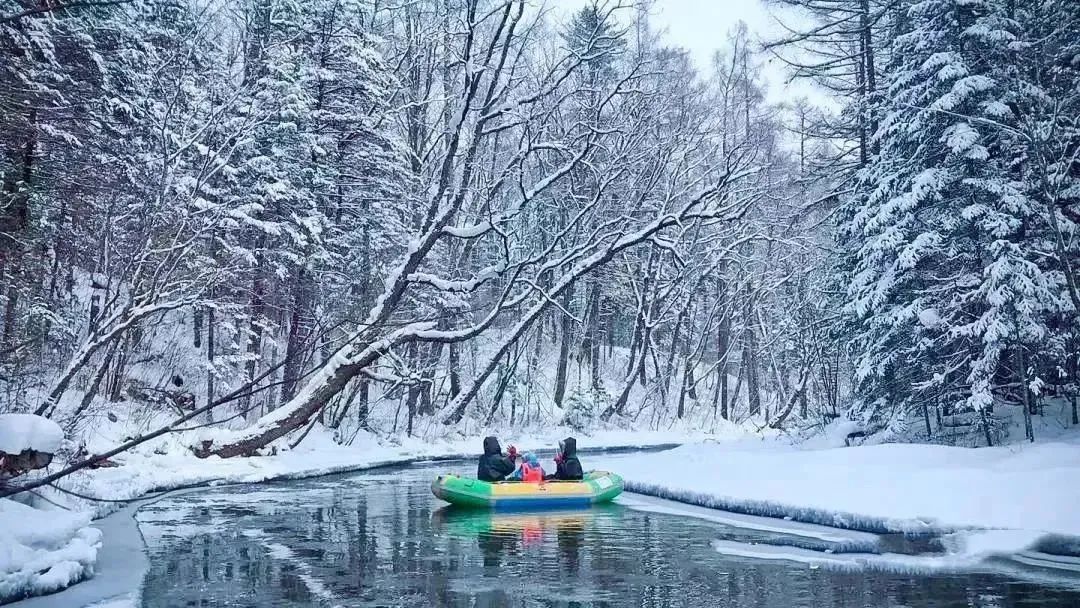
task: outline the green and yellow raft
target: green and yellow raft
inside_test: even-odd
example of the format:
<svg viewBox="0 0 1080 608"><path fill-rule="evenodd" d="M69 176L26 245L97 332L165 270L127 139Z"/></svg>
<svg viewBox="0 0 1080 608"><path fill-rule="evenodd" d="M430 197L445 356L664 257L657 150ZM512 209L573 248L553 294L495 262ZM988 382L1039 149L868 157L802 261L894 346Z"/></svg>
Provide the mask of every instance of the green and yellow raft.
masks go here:
<svg viewBox="0 0 1080 608"><path fill-rule="evenodd" d="M557 509L580 508L611 501L623 491L623 479L616 474L603 471L593 471L586 474L582 481L551 481L539 483L511 482L487 482L450 474L438 476L432 483L431 490L436 497L459 506L505 510Z"/></svg>

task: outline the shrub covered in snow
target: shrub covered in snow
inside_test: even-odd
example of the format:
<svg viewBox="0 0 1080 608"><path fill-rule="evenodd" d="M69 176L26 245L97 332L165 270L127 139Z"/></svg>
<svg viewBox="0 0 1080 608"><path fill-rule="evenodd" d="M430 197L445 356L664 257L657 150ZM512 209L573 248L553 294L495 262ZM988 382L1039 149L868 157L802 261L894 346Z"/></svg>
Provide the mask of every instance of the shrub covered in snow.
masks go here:
<svg viewBox="0 0 1080 608"><path fill-rule="evenodd" d="M603 388L596 388L589 390L576 390L568 397L565 407L565 417L562 423L576 431L581 432L595 428L595 422L603 406L610 402L611 398Z"/></svg>

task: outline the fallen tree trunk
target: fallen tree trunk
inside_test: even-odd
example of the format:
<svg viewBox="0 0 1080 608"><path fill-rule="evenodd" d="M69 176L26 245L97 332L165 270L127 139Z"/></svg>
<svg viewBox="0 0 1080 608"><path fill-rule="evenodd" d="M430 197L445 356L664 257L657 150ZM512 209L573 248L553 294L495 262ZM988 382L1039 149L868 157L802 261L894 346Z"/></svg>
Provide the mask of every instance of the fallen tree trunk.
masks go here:
<svg viewBox="0 0 1080 608"><path fill-rule="evenodd" d="M286 404L262 418L251 428L241 432L230 442L216 447L210 439L193 448L195 455L202 458L214 455L224 458L254 455L258 449L283 436L305 424L335 396L343 390L347 383L391 347L417 339L420 333L436 326L432 321L408 325L379 340L364 344L365 340L361 338L344 347L332 356L306 384L304 388Z"/></svg>
<svg viewBox="0 0 1080 608"><path fill-rule="evenodd" d="M150 432L129 440L104 453L92 455L63 469L20 486L8 487L0 487L0 499L36 489L68 476L80 470L92 467L134 447L168 433L184 430L179 426L215 408L245 396L253 386L278 370L285 362L281 362L262 373L253 383L243 386L215 401L196 409L164 426Z"/></svg>
<svg viewBox="0 0 1080 608"><path fill-rule="evenodd" d="M803 368L800 373L800 381L795 391L790 396L784 409L777 417L774 421L769 424L769 428L780 429L786 419L791 413L800 396L804 394L809 376L809 366Z"/></svg>

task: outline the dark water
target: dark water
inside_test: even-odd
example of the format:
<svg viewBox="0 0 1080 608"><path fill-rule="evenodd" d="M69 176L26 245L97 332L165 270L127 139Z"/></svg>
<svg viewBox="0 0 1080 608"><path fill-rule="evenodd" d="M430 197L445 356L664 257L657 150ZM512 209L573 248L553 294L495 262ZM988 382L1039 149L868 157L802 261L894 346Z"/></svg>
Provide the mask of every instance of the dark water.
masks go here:
<svg viewBox="0 0 1080 608"><path fill-rule="evenodd" d="M436 469L412 469L264 486L232 486L170 497L141 509L138 519L150 550L151 568L144 583L144 608L351 606L594 606L778 608L801 607L1007 607L1018 606L1080 607L1080 591L1066 584L1026 581L1002 572L936 572L930 575L876 570L839 570L793 562L732 557L715 551L714 541L753 547L786 544L783 533L751 531L681 516L640 511L617 505L582 512L520 515L451 511L431 496L428 485Z"/></svg>

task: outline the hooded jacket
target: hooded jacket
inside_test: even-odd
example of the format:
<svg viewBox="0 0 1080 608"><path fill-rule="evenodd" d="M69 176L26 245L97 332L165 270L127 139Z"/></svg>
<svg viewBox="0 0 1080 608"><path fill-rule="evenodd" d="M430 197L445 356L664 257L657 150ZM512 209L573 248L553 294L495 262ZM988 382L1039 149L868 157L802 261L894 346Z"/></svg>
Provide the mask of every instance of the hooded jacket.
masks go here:
<svg viewBox="0 0 1080 608"><path fill-rule="evenodd" d="M559 443L559 452L555 458L556 466L556 473L549 478L559 480L579 480L583 479L583 470L580 462L576 455L576 440L572 437L568 437Z"/></svg>
<svg viewBox="0 0 1080 608"><path fill-rule="evenodd" d="M494 482L503 480L514 471L515 467L513 460L501 453L501 447L496 437L491 436L484 438L483 445L484 453L478 461L477 478L482 481Z"/></svg>

